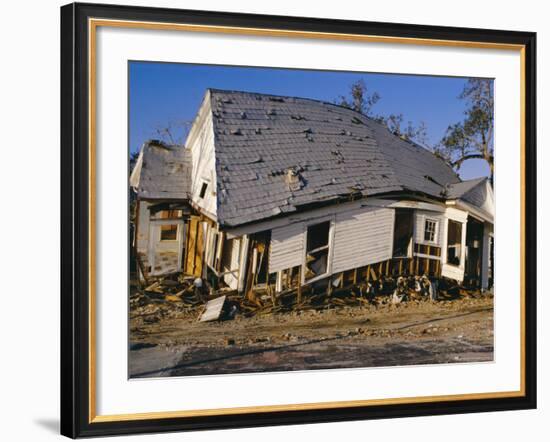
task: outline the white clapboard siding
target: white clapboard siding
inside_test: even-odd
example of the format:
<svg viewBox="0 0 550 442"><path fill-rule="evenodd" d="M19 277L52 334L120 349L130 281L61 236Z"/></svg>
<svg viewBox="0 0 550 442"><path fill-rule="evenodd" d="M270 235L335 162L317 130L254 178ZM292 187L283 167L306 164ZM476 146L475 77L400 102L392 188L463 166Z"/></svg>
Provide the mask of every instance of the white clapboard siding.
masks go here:
<svg viewBox="0 0 550 442"><path fill-rule="evenodd" d="M199 117L193 131L193 136L188 143L188 148L191 149L192 155L191 197L194 203L211 215L216 216L217 212L217 205L216 193L217 183L215 171L215 160L214 137L212 115L207 101L199 113ZM199 197L203 183L207 183L207 189L203 198Z"/></svg>
<svg viewBox="0 0 550 442"><path fill-rule="evenodd" d="M304 247L304 225L301 223L296 223L272 230L269 265L269 272L272 273L296 266L301 265L303 261Z"/></svg>
<svg viewBox="0 0 550 442"><path fill-rule="evenodd" d="M419 244L435 245L440 246L443 244L442 238L443 240L444 225L445 217L441 214L437 212L428 211L424 211L416 210L415 213L415 242ZM438 222L436 236L434 242L428 242L424 240L425 224L425 219L432 219Z"/></svg>
<svg viewBox="0 0 550 442"><path fill-rule="evenodd" d="M386 208L363 207L359 209L337 214L334 229L332 260L332 273L335 273L382 261L391 258L392 248L394 210Z"/></svg>

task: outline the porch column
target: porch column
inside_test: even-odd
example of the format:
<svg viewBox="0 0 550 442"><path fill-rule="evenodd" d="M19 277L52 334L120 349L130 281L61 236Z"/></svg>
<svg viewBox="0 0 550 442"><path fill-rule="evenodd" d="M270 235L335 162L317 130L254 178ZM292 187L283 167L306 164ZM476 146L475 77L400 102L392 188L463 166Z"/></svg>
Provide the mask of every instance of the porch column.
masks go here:
<svg viewBox="0 0 550 442"><path fill-rule="evenodd" d="M466 254L467 252L466 246L467 226L467 221L464 221L462 224L461 248L460 266L459 266L462 271L464 271L465 267Z"/></svg>
<svg viewBox="0 0 550 442"><path fill-rule="evenodd" d="M489 285L489 270L490 248L490 244L492 229L488 223L484 223L482 250L481 273L481 289L487 289Z"/></svg>

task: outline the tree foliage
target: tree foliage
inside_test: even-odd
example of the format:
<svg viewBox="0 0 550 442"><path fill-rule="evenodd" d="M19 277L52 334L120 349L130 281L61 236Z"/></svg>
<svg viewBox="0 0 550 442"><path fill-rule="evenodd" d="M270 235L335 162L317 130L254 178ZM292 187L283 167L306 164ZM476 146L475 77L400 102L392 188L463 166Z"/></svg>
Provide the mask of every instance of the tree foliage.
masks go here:
<svg viewBox="0 0 550 442"><path fill-rule="evenodd" d="M494 171L494 117L493 112L494 100L493 81L485 79L469 79L459 97L467 103L463 121L450 125L440 143L435 149L435 153L444 159L458 171L465 161L473 159L482 159L488 163L492 182Z"/></svg>
<svg viewBox="0 0 550 442"><path fill-rule="evenodd" d="M369 117L373 117L372 113L372 109L376 103L381 99L380 95L376 92L370 93L364 80L360 79L350 85L349 96L340 96L336 103L340 105L354 110Z"/></svg>
<svg viewBox="0 0 550 442"><path fill-rule="evenodd" d="M400 137L407 140L416 142L424 147L428 147L427 125L422 121L417 127L410 121L405 122L405 118L402 113L396 114L393 113L386 116L374 113L373 108L381 98L380 94L376 92L370 92L364 80L360 79L350 85L348 96L341 96L336 100L336 104L352 109L360 113L385 125L391 132Z"/></svg>

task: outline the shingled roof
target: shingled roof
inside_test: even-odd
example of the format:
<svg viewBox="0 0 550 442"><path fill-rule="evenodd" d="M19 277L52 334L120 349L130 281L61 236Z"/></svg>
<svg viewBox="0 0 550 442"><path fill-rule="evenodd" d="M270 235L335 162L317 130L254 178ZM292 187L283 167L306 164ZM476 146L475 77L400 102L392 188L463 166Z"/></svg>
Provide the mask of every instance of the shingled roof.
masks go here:
<svg viewBox="0 0 550 442"><path fill-rule="evenodd" d="M441 199L446 185L460 182L458 176L448 165L428 151L389 132L387 128L357 112L334 104L311 99L212 89L206 92L213 113L218 201L217 214L220 224L234 226L296 211L314 204L326 203L346 198L388 194L394 192L415 192Z"/></svg>
<svg viewBox="0 0 550 442"><path fill-rule="evenodd" d="M143 145L130 178L130 184L135 190L140 198L147 199L188 199L190 194L191 180L191 159L189 150L179 146L171 146L156 140L150 140Z"/></svg>
<svg viewBox="0 0 550 442"><path fill-rule="evenodd" d="M449 185L447 188L447 199L453 199L464 198L469 192L483 182L484 182L488 179L485 177L478 178L472 179Z"/></svg>

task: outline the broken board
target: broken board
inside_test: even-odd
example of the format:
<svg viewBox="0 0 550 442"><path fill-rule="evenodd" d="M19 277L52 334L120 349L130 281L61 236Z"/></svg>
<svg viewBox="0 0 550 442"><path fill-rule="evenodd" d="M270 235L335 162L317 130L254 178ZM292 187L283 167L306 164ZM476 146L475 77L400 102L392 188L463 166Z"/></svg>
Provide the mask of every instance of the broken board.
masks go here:
<svg viewBox="0 0 550 442"><path fill-rule="evenodd" d="M222 312L224 304L225 304L226 296L222 296L209 301L206 305L205 309L199 318L199 322L205 322L218 320Z"/></svg>

